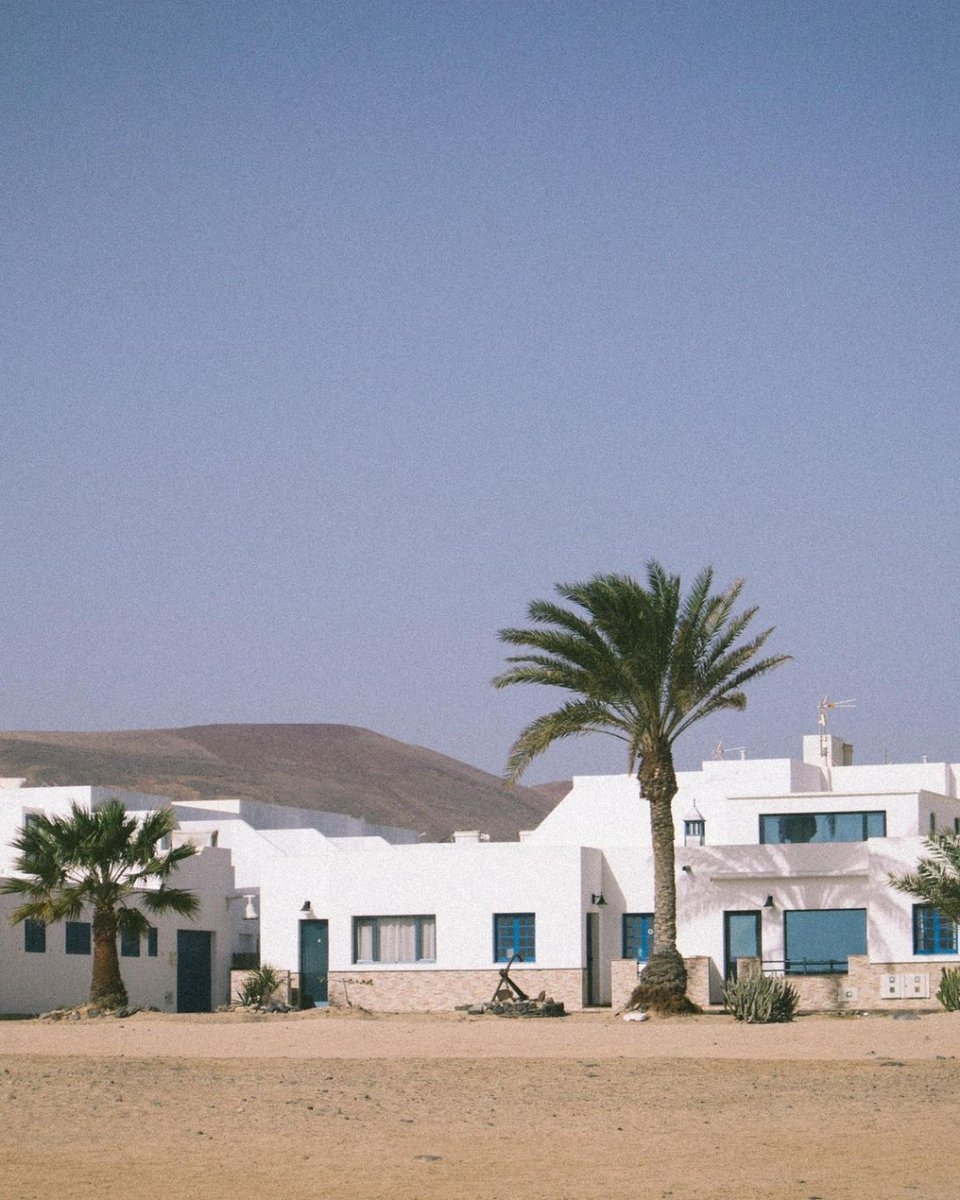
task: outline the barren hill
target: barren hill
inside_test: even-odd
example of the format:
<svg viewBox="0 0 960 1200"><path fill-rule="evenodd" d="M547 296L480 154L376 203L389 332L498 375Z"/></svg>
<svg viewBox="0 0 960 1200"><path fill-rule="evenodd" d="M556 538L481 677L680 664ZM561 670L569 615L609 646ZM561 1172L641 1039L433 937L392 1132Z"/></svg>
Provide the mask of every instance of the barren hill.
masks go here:
<svg viewBox="0 0 960 1200"><path fill-rule="evenodd" d="M179 799L237 796L295 806L347 813L376 823L411 828L432 838L446 838L456 829L479 829L497 839L515 838L519 830L534 827L555 804L555 798L534 788L506 788L498 778L452 758L357 727L331 724L200 725L178 729L105 732L0 732L0 777L25 777L29 785L90 784L153 792Z"/></svg>

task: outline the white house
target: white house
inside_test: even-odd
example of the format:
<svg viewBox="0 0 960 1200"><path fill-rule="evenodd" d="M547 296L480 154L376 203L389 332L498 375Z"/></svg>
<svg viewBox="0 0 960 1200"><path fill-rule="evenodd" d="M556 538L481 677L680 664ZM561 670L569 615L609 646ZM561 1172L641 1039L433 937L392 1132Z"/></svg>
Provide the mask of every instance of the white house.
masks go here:
<svg viewBox="0 0 960 1200"><path fill-rule="evenodd" d="M199 854L185 861L176 873L176 884L196 892L201 908L193 921L176 915L155 918L155 926L146 938L120 939L120 968L133 1003L173 1011L203 1011L226 1001L233 942L235 891L230 852L206 845ZM89 994L92 963L92 933L89 917L46 926L32 922L10 925L9 916L20 902L18 896L0 896L0 1013L33 1013L84 1002ZM9 844L33 813L68 816L72 801L83 807L95 807L114 797L123 801L129 812L143 812L168 803L163 797L96 787L4 788L0 792L0 877L12 875L16 851Z"/></svg>
<svg viewBox="0 0 960 1200"><path fill-rule="evenodd" d="M290 972L301 1004L358 1003L369 1008L401 1010L447 1009L491 997L502 965L516 954L510 976L530 995L545 991L571 1008L624 1003L650 950L654 906L648 810L631 776L577 777L571 791L545 820L515 843L490 843L479 832L457 833L446 843L419 844L409 831L373 829L346 817L233 800L175 804L179 836L205 844L196 866L229 855L214 943L250 951L259 935L261 959ZM911 868L924 851L922 836L936 830L960 831L959 764L852 765L852 749L836 737L804 737L802 759L708 761L698 771L680 772L675 803L679 946L687 960L692 998L704 1004L720 1001L723 980L743 959L760 960L767 971L787 973L800 991L804 1007L931 1005L942 965L958 965L956 927L888 886L887 873ZM0 794L0 843L10 834L7 793ZM28 958L4 931L0 957ZM0 982L0 1010L12 1010ZM52 789L19 789L21 809L28 794ZM227 985L218 979L212 992L223 996ZM259 923L243 918L255 907Z"/></svg>
<svg viewBox="0 0 960 1200"><path fill-rule="evenodd" d="M205 1011L230 1000L230 970L239 963L247 965L257 957L259 878L269 859L358 838L366 844L387 844L386 839L417 841L412 831L375 826L348 816L233 799L173 803L166 797L113 788L84 786L27 788L18 779L1 779L0 784L0 877L12 875L16 853L11 843L33 814L69 816L72 803L90 809L116 797L134 814L172 805L177 816L173 841L193 840L200 852L177 868L176 885L195 891L201 910L192 920L175 914L158 918L148 938L119 940L121 970L133 1003L169 1011ZM0 1013L32 1013L83 1002L89 993L92 959L92 932L87 919L42 928L33 923L10 924L9 917L20 902L17 896L0 896Z"/></svg>
<svg viewBox="0 0 960 1200"><path fill-rule="evenodd" d="M304 994L336 1004L349 999L374 1008L446 1008L491 996L500 964L518 950L511 974L530 995L545 990L571 1008L624 1002L650 949L653 909L652 858L647 810L632 776L576 778L571 792L542 823L516 843L485 843L478 834L457 834L451 843L412 846L358 843L270 861L261 874L261 953L265 959L306 975ZM930 1003L942 965L958 963L956 927L888 886L887 873L911 868L923 851L922 836L933 830L960 830L956 763L853 766L851 748L836 737L805 737L802 760L709 761L698 771L679 773L676 818L679 947L690 965L692 995L703 1004L721 1001L723 980L743 958L760 959L767 971L788 972L808 1006Z"/></svg>

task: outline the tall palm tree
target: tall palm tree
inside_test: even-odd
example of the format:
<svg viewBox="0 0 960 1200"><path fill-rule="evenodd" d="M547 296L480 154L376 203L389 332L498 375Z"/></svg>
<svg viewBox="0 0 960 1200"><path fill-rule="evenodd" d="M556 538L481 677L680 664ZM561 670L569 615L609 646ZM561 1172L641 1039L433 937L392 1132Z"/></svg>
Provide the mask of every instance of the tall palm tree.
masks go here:
<svg viewBox="0 0 960 1200"><path fill-rule="evenodd" d="M559 739L600 731L626 742L629 772L636 771L642 796L649 802L654 870L654 949L641 977L637 1002L646 1007L679 1011L685 1007L686 971L676 945L676 891L672 802L678 788L673 761L673 744L688 727L719 710L745 708L744 684L783 663L789 656L757 658L772 629L745 640L744 633L757 611L754 607L734 615L743 580L714 595L712 567L701 572L684 599L680 580L654 561L648 565L646 587L628 575L600 574L585 583L556 586L557 594L581 611L546 600L533 601L527 609L534 628L500 630L500 640L527 652L506 659L515 664L492 681L499 688L521 683L559 687L575 694L561 707L534 720L512 745L506 776L514 782L534 759Z"/></svg>
<svg viewBox="0 0 960 1200"><path fill-rule="evenodd" d="M168 879L179 864L197 851L191 843L162 851L159 844L173 830L174 816L170 808L152 811L141 819L127 814L122 803L114 799L91 811L72 804L70 817L39 815L32 817L12 844L20 853L14 864L17 875L0 882L0 893L20 895L26 899L11 915L12 924L28 920L50 923L80 918L86 910L91 914L94 940L90 1002L105 1007L120 1007L129 1001L120 971L117 950L117 932L140 936L151 927L146 916L175 912L191 918L200 906L193 892L168 886Z"/></svg>

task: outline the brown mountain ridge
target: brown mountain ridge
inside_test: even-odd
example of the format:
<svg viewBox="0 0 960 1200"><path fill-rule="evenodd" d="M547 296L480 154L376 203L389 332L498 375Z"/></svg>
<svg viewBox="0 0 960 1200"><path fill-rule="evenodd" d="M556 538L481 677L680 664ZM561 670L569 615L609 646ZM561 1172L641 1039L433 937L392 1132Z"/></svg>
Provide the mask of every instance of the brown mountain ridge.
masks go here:
<svg viewBox="0 0 960 1200"><path fill-rule="evenodd" d="M176 799L238 797L349 814L375 823L410 828L430 839L444 839L456 829L478 829L496 839L516 838L519 830L535 827L557 802L557 784L544 785L544 789L505 786L499 778L447 756L354 726L331 724L214 724L171 729L100 732L0 732L0 777L25 777L28 785L100 785L160 794Z"/></svg>

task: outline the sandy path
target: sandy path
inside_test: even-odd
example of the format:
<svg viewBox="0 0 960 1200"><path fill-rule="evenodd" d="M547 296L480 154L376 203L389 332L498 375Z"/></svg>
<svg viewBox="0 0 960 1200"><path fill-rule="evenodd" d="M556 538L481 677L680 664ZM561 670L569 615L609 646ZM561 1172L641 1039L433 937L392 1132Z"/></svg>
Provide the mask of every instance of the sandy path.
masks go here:
<svg viewBox="0 0 960 1200"><path fill-rule="evenodd" d="M874 1055L912 1059L960 1056L960 1014L934 1013L915 1018L807 1016L787 1025L746 1026L719 1015L628 1023L601 1012L572 1014L561 1020L517 1020L449 1014L375 1016L323 1010L275 1016L213 1014L190 1017L142 1013L128 1020L105 1019L62 1023L30 1021L0 1021L0 1054L32 1054L208 1058L509 1058L518 1057L549 1058L688 1058L703 1059L858 1060Z"/></svg>
<svg viewBox="0 0 960 1200"><path fill-rule="evenodd" d="M0 1021L0 1197L4 1200L129 1200L368 1197L397 1200L619 1197L665 1200L878 1200L954 1196L951 1136L960 1118L960 1020L944 1013L916 1020L806 1018L786 1027L745 1028L719 1016L631 1025L593 1014L552 1021L307 1014L261 1020L149 1016L63 1025Z"/></svg>

